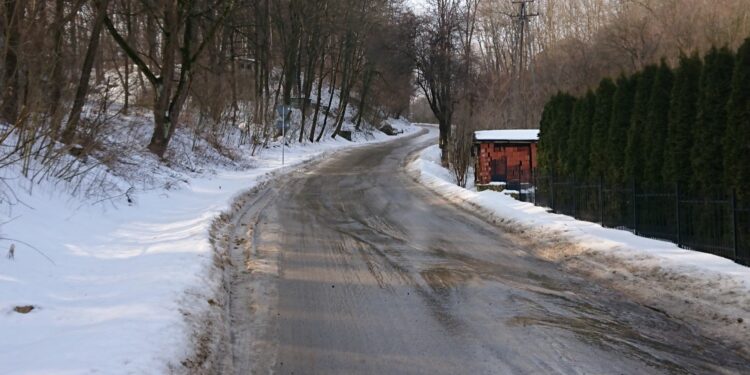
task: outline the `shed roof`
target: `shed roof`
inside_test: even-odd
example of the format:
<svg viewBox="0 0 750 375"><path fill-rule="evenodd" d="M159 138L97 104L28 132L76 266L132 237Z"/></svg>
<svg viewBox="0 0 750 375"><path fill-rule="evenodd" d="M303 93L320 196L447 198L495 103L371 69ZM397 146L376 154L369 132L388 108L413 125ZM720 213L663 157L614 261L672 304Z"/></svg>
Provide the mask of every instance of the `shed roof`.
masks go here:
<svg viewBox="0 0 750 375"><path fill-rule="evenodd" d="M475 140L480 141L525 141L527 142L538 141L539 137L539 129L504 129L502 130L490 130L476 131L474 135Z"/></svg>

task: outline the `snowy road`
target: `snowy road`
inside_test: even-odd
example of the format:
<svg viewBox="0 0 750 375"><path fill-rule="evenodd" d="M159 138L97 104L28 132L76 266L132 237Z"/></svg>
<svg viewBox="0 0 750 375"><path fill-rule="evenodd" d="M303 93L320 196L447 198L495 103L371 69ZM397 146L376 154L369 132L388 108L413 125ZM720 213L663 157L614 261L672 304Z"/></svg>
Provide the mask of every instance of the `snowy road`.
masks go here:
<svg viewBox="0 0 750 375"><path fill-rule="evenodd" d="M566 273L555 264L536 259L514 241L513 236L446 202L415 183L402 169L413 152L435 141L431 136L423 135L344 152L253 193L234 217L235 228L230 234L236 271L231 293L232 351L227 369L234 373L323 374L548 374L747 373L749 362L731 348L701 336L695 329L615 292Z"/></svg>

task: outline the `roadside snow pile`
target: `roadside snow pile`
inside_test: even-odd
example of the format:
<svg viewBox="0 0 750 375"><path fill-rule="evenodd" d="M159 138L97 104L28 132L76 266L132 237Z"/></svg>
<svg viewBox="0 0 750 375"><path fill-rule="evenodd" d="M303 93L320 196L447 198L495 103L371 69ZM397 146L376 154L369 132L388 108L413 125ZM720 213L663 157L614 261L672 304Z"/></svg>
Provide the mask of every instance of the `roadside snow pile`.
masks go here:
<svg viewBox="0 0 750 375"><path fill-rule="evenodd" d="M220 281L212 272L214 254L209 239L209 227L216 216L229 208L233 197L272 177L269 172L279 172L332 151L395 138L376 131L366 138L359 136L356 143L327 137L325 142L288 147L285 152L286 166L281 169L281 147L277 144L251 158L247 149L241 163L231 163L225 157L211 165L185 160L179 170L174 170L145 153L117 163L132 167L128 173L141 175L142 185L136 184L129 194L118 195L97 202L81 196L71 197L69 189L46 178L31 186L18 171L9 167L2 171L3 179L17 195L17 203L1 214L0 287L0 374L73 374L92 373L121 374L166 373L181 367L180 361L190 356L194 345L186 317L200 313L216 302L207 297ZM404 121L391 120L390 124L407 134L420 130ZM110 175L112 187L127 188L133 181ZM175 147L190 147L191 141L184 135L176 135ZM105 166L100 166L101 173L109 173Z"/></svg>
<svg viewBox="0 0 750 375"><path fill-rule="evenodd" d="M673 315L690 319L718 335L747 341L750 337L750 269L718 256L679 248L673 243L639 237L627 231L606 228L594 223L580 221L568 216L549 213L546 209L516 200L505 194L492 191L477 192L456 186L450 172L440 165L440 151L438 146L430 146L423 151L407 168L420 182L438 194L475 212L519 235L541 256L603 281Z"/></svg>
<svg viewBox="0 0 750 375"><path fill-rule="evenodd" d="M456 186L456 178L453 172L443 167L441 163L441 153L438 145L427 148L422 152L417 160L415 160L410 168L414 165L418 165L417 171L421 170L422 173L435 179L438 181L443 181L447 183L451 186L458 188L457 192L465 190L470 191L474 189L473 171L473 167L469 167L466 189Z"/></svg>

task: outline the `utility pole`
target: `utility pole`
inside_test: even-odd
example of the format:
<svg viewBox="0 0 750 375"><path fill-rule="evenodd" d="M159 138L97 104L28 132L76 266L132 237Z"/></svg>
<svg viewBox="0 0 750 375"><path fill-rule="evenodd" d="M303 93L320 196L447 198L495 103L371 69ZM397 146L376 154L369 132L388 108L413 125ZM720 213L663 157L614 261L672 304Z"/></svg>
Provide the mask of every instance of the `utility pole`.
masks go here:
<svg viewBox="0 0 750 375"><path fill-rule="evenodd" d="M530 4L536 0L511 0L511 3L518 6L518 13L510 15L515 24L515 40L514 53L515 57L513 60L515 64L514 71L514 78L516 82L514 88L516 92L515 97L518 103L517 108L521 108L521 113L523 125L527 124L527 106L523 97L524 89L524 78L525 67L524 59L526 52L526 45L529 39L526 34L529 33L529 23L532 18L539 16L539 13L529 13Z"/></svg>
<svg viewBox="0 0 750 375"><path fill-rule="evenodd" d="M521 78L524 67L525 46L527 42L526 35L528 31L528 25L531 19L540 15L537 13L529 13L529 3L532 3L536 0L512 0L511 3L518 5L518 13L510 16L515 21L516 33L515 47L516 63L516 72L517 78Z"/></svg>

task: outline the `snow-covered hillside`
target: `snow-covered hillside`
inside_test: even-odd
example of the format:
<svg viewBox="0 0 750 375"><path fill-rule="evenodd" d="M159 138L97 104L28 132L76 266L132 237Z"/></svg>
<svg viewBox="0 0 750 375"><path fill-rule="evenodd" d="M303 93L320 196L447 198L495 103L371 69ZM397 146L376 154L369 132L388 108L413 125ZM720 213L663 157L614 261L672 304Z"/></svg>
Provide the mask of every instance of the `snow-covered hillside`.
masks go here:
<svg viewBox="0 0 750 375"><path fill-rule="evenodd" d="M210 298L220 282L212 272L212 249L209 239L209 227L216 216L229 207L233 197L306 161L328 155L335 150L394 139L376 130L355 133L353 142L327 137L320 143L294 144L285 149L285 168L281 166L281 142L277 141L251 157L249 148L237 147L221 150L213 148L201 139L195 142L191 134L178 131L166 163L159 162L143 148L150 126L147 117L131 116L116 119L122 131L113 133L119 144L134 145L104 164L103 160L71 161L79 167L89 165L92 169L84 178L67 182L46 177L30 182L15 165L2 170L2 177L14 195L13 202L4 202L0 266L0 374L80 374L89 373L122 374L164 373L180 367L193 350L192 331L187 317L211 308L215 302ZM401 120L389 120L391 125L407 134L418 129Z"/></svg>

